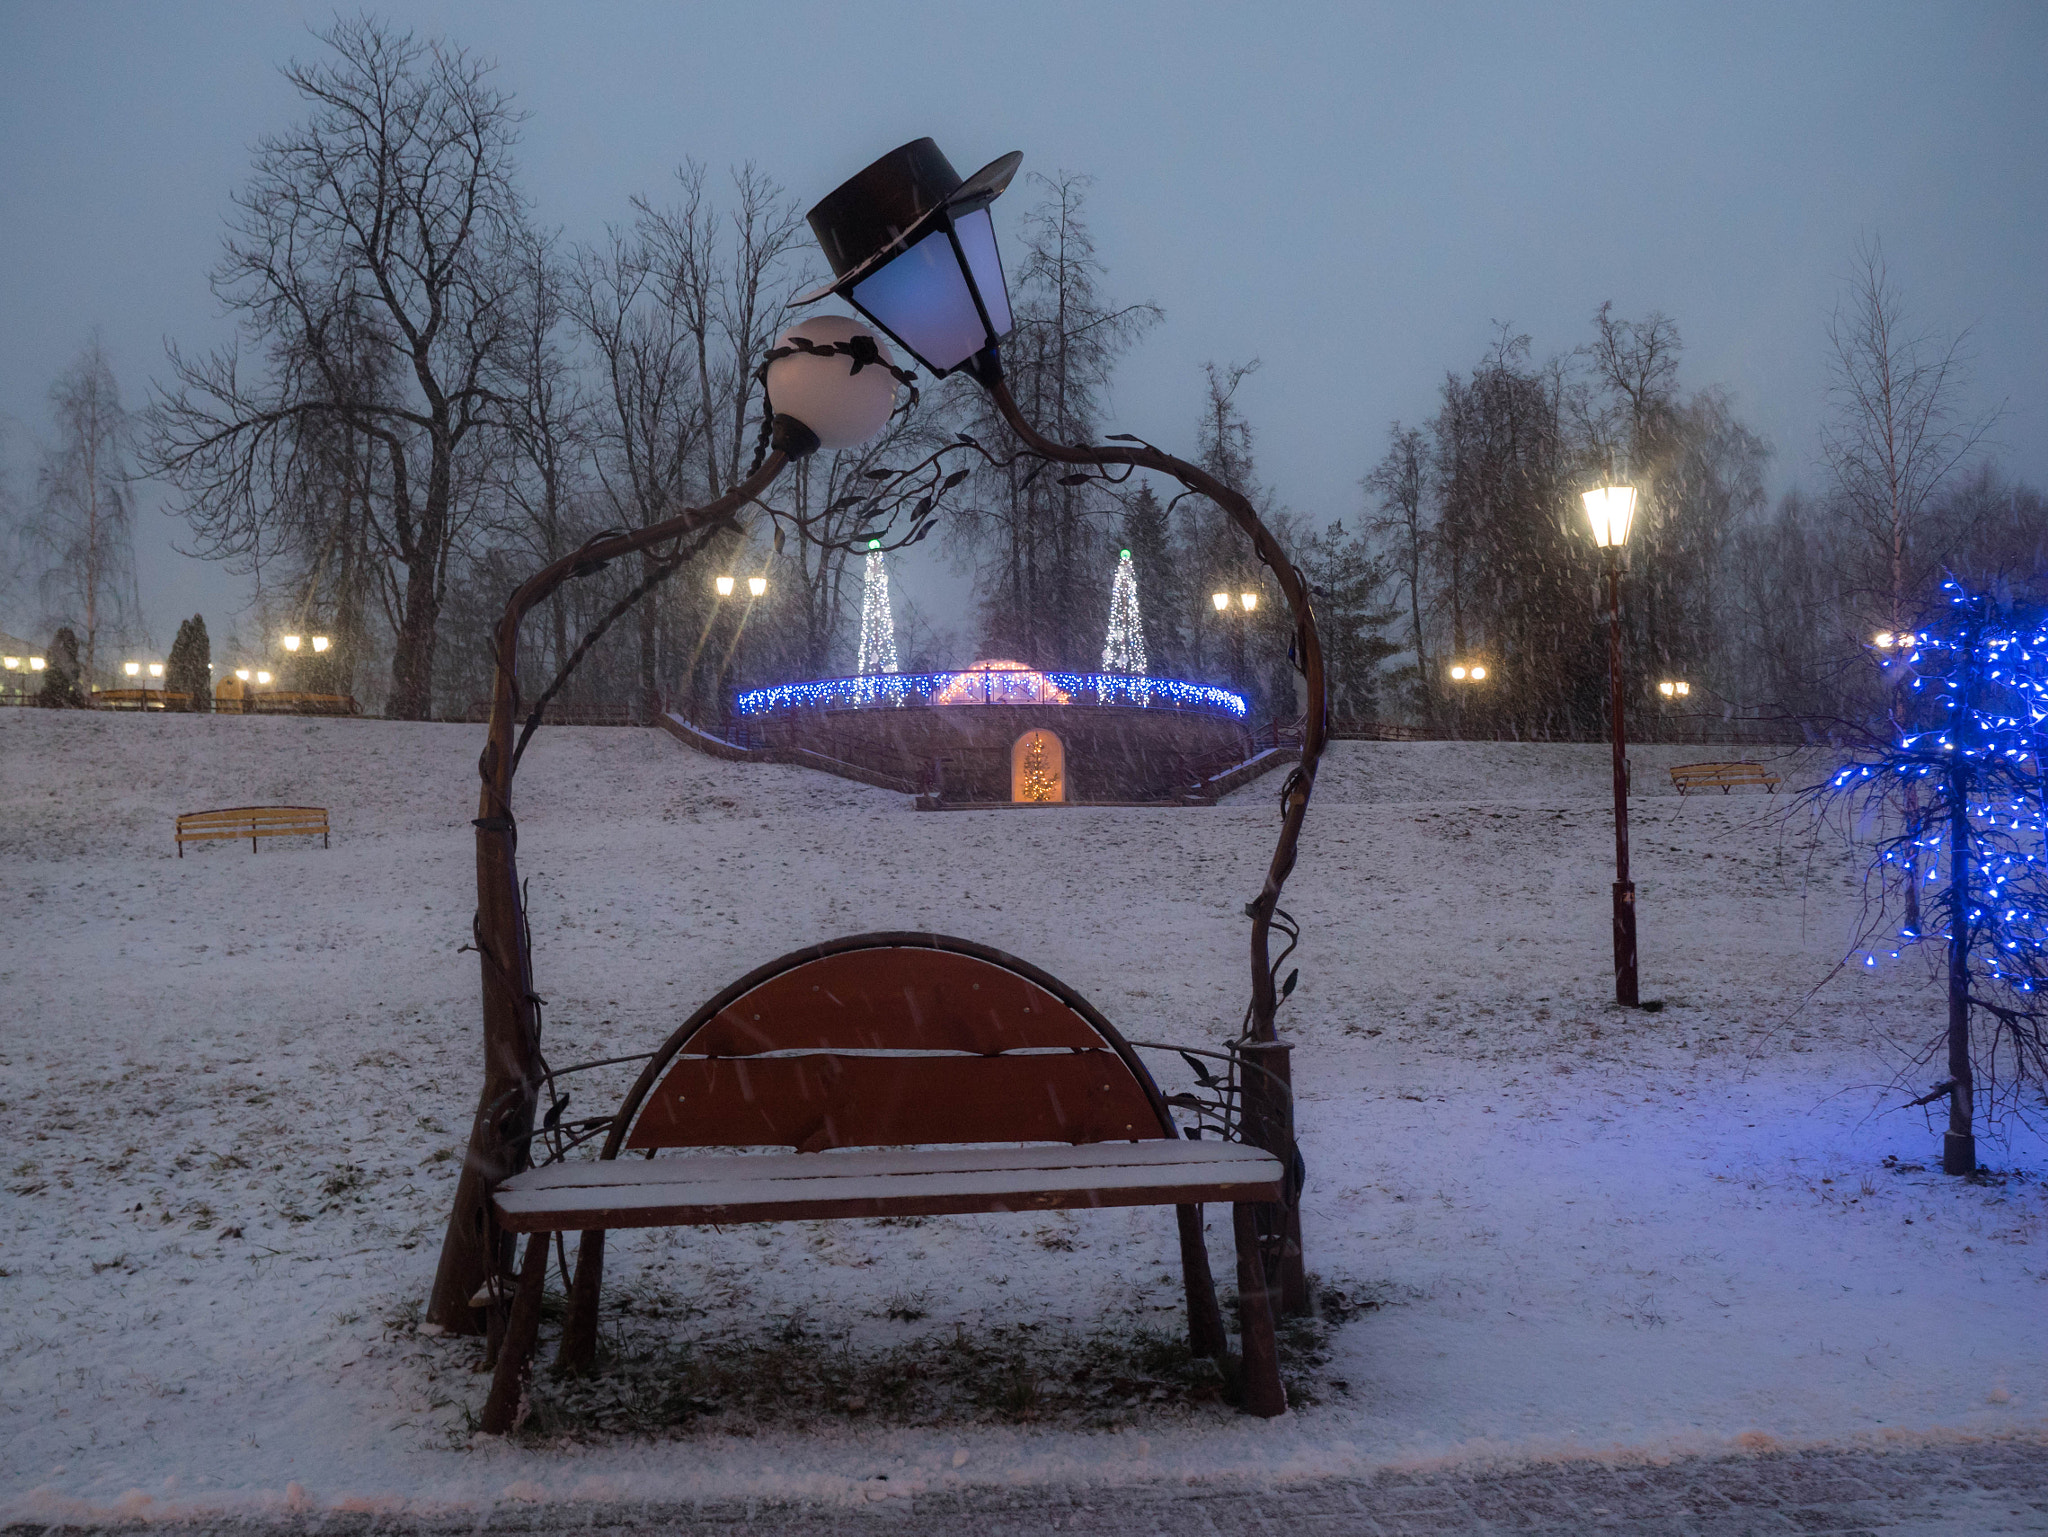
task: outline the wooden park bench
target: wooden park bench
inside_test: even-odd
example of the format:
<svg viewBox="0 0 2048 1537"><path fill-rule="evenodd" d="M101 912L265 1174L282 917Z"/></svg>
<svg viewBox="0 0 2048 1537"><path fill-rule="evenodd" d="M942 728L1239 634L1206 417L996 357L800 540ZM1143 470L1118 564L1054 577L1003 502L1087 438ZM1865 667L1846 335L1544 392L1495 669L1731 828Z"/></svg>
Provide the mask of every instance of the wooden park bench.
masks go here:
<svg viewBox="0 0 2048 1537"><path fill-rule="evenodd" d="M1680 794L1686 794L1695 789L1719 788L1726 794L1735 787L1752 785L1764 787L1771 794L1780 782L1779 777L1770 773L1760 764L1744 761L1708 763L1673 766L1670 770L1673 783Z"/></svg>
<svg viewBox="0 0 2048 1537"><path fill-rule="evenodd" d="M329 847L329 828L326 808L287 806L229 808L181 814L176 818L176 840L178 857L182 858L185 843L189 842L248 837L255 852L258 838L282 836L320 836L324 847Z"/></svg>
<svg viewBox="0 0 2048 1537"><path fill-rule="evenodd" d="M121 688L94 691L91 697L93 706L100 709L143 711L147 710L181 712L190 708L190 694L156 688Z"/></svg>
<svg viewBox="0 0 2048 1537"><path fill-rule="evenodd" d="M246 695L242 705L243 713L330 716L359 716L362 712L359 703L351 695L289 690L270 690Z"/></svg>
<svg viewBox="0 0 2048 1537"><path fill-rule="evenodd" d="M1221 1202L1235 1207L1240 1237L1240 1289L1247 1378L1282 1404L1263 1279L1248 1279L1244 1231L1254 1204L1281 1201L1286 1172L1276 1155L1245 1142L1184 1138L1147 1068L1111 1023L1057 978L997 950L945 935L888 933L849 937L793 953L742 978L701 1006L649 1059L616 1115L580 1125L606 1137L599 1157L541 1163L496 1184L489 1209L500 1230L543 1236L528 1243L482 1424L498 1431L511 1426L539 1324L552 1232L582 1233L559 1359L564 1369L585 1370L593 1363L606 1229L1160 1205L1176 1206L1192 1352L1222 1359L1227 1345L1203 1236L1201 1205Z"/></svg>

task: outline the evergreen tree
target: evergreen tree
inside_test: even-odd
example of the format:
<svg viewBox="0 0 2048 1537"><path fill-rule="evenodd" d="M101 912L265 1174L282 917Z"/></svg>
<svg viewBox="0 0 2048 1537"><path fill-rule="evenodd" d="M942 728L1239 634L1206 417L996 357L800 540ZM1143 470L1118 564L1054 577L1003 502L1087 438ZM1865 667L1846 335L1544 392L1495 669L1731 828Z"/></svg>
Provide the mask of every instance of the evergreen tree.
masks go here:
<svg viewBox="0 0 2048 1537"><path fill-rule="evenodd" d="M196 615L182 622L168 656L165 672L165 688L168 693L185 695L188 699L185 708L196 713L211 710L210 642L203 616Z"/></svg>
<svg viewBox="0 0 2048 1537"><path fill-rule="evenodd" d="M86 708L88 701L80 681L81 666L77 636L68 626L56 630L48 656L43 683L37 702L40 706L52 708Z"/></svg>
<svg viewBox="0 0 2048 1537"><path fill-rule="evenodd" d="M1144 484L1126 501L1122 526L1122 547L1129 550L1136 587L1144 596L1140 612L1143 651L1154 674L1179 677L1188 675L1179 621L1187 606L1187 583L1172 555L1170 521L1166 508L1149 484Z"/></svg>

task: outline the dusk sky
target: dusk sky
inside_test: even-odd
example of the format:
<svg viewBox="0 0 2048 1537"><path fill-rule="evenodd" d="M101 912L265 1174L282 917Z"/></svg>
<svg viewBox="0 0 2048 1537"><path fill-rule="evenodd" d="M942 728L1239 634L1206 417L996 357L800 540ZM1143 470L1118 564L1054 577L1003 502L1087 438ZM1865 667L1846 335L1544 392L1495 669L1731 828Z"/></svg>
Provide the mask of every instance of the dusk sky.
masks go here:
<svg viewBox="0 0 2048 1537"><path fill-rule="evenodd" d="M1384 451L1388 421L1426 419L1445 370L1470 367L1501 320L1530 335L1538 357L1579 345L1603 300L1629 318L1662 309L1681 329L1685 387L1720 385L1772 446L1771 490L1818 485L1828 315L1860 235L1880 236L1913 320L1930 330L1971 332L1971 410L2003 409L1994 454L2013 476L2048 483L2048 88L2048 9L2038 5L1423 6L406 4L379 14L491 56L526 110L523 173L536 220L583 240L626 217L635 192L663 198L685 156L721 168L751 159L807 205L885 149L931 133L963 174L1014 147L1030 169L1095 177L1089 210L1113 298L1157 302L1166 316L1118 372L1113 425L1191 453L1205 361L1263 361L1241 397L1256 430L1260 472L1281 503L1318 522L1360 514L1359 478ZM0 28L0 469L15 497L30 495L49 382L99 329L131 407L143 405L169 339L195 351L229 338L206 279L255 140L303 113L276 66L314 53L331 6L287 4L6 4ZM139 522L143 601L158 645L195 608L225 634L248 583L171 553L179 534L146 487ZM958 579L910 567L898 590L939 608ZM999 228L1013 227L1034 194L1022 181L997 205Z"/></svg>

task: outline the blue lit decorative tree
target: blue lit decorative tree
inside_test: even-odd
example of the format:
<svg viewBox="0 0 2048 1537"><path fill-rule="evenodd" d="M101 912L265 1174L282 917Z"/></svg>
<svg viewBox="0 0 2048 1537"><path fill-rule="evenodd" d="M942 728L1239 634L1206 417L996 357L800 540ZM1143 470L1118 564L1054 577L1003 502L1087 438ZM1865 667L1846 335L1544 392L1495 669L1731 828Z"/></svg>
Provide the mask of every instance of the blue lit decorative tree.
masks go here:
<svg viewBox="0 0 2048 1537"><path fill-rule="evenodd" d="M1891 943L1869 943L1858 958L1868 967L1908 946L1938 941L1944 948L1948 1003L1946 1031L1930 1043L1925 1062L1946 1051L1946 1078L1914 1104L1947 1099L1950 1113L1942 1166L1950 1175L1976 1172L1975 1114L2000 1094L2048 1078L2048 806L2042 752L2048 745L2048 614L1985 594L1972 594L1950 579L1940 609L1901 642L1894 665L1908 670L1893 728L1815 792L1824 803L1846 798L1854 811L1889 830L1876 849L1877 920L1864 939L1890 928L1892 901L1917 886L1919 899Z"/></svg>

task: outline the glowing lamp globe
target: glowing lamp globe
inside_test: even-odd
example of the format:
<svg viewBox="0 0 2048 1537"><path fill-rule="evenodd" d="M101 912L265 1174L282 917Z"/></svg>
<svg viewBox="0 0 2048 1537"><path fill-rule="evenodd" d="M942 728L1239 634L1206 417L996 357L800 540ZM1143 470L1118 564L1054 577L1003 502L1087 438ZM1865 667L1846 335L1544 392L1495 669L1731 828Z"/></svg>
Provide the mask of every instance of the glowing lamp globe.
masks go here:
<svg viewBox="0 0 2048 1537"><path fill-rule="evenodd" d="M1228 592L1217 592L1212 595L1212 602L1215 609L1219 612L1227 611L1230 604L1230 598Z"/></svg>
<svg viewBox="0 0 2048 1537"><path fill-rule="evenodd" d="M165 669L164 664L158 663L153 663L148 666L149 675L153 678L161 678L164 674Z"/></svg>
<svg viewBox="0 0 2048 1537"><path fill-rule="evenodd" d="M31 657L28 664L31 671L42 671L46 669L47 663L44 657Z"/></svg>
<svg viewBox="0 0 2048 1537"><path fill-rule="evenodd" d="M1240 600L1243 610L1248 613L1256 610L1258 602L1258 594L1251 592L1245 592L1240 595Z"/></svg>
<svg viewBox="0 0 2048 1537"><path fill-rule="evenodd" d="M748 589L751 596L758 598L765 595L768 585L765 578L756 576L748 578Z"/></svg>
<svg viewBox="0 0 2048 1537"><path fill-rule="evenodd" d="M1487 669L1482 665L1475 665L1470 670L1470 676L1473 681L1483 681L1487 675Z"/></svg>
<svg viewBox="0 0 2048 1537"><path fill-rule="evenodd" d="M259 670L256 674L256 683L263 685L268 685L272 680L272 674L264 670Z"/></svg>
<svg viewBox="0 0 2048 1537"><path fill-rule="evenodd" d="M286 651L296 653L299 649L303 638L295 633L283 636L282 643Z"/></svg>
<svg viewBox="0 0 2048 1537"><path fill-rule="evenodd" d="M139 663L130 661L123 664L123 671L126 676L135 677L140 675L141 667Z"/></svg>
<svg viewBox="0 0 2048 1537"><path fill-rule="evenodd" d="M1455 680L1464 680L1467 675L1467 668L1462 665L1453 665L1450 670L1450 676Z"/></svg>
<svg viewBox="0 0 2048 1537"><path fill-rule="evenodd" d="M250 670L245 668L239 668L234 670L234 676L236 680L245 683L249 681L251 676Z"/></svg>
<svg viewBox="0 0 2048 1537"><path fill-rule="evenodd" d="M732 595L735 584L735 579L728 575L716 577L714 585L719 597L728 597Z"/></svg>
<svg viewBox="0 0 2048 1537"><path fill-rule="evenodd" d="M1614 484L1582 493L1596 544L1602 548L1622 548L1627 544L1636 498L1635 487Z"/></svg>
<svg viewBox="0 0 2048 1537"><path fill-rule="evenodd" d="M316 635L311 638L312 650L317 653L323 653L328 650L331 642L329 637Z"/></svg>
<svg viewBox="0 0 2048 1537"><path fill-rule="evenodd" d="M895 402L897 381L887 366L873 366L860 357L837 352L825 356L797 350L768 364L767 389L777 420L777 446L799 458L804 439L783 425L783 419L803 425L815 438L816 449L851 448L876 436L887 423ZM872 344L882 365L894 363L883 342L871 328L844 316L817 316L790 327L778 340L777 349L790 346L796 338L818 347L864 342Z"/></svg>
<svg viewBox="0 0 2048 1537"><path fill-rule="evenodd" d="M1008 153L963 180L930 138L899 146L838 187L811 210L807 218L834 273L833 281L793 302L801 305L835 294L855 307L932 373L941 377L971 362L976 373L1000 377L995 346L1012 328L1012 315L989 207L1008 185L1022 159L1020 152Z"/></svg>
<svg viewBox="0 0 2048 1537"><path fill-rule="evenodd" d="M22 664L22 658L9 655L0 660L4 665L5 669L11 671L20 669Z"/></svg>

